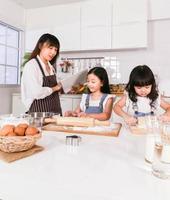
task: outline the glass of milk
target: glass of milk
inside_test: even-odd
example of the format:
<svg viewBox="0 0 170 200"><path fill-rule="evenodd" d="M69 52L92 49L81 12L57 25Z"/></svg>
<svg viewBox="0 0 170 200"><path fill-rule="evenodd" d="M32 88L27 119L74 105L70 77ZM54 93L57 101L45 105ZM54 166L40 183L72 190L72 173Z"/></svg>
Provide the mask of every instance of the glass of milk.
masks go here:
<svg viewBox="0 0 170 200"><path fill-rule="evenodd" d="M156 146L154 152L154 158L152 164L152 173L156 176L163 179L170 179L170 123L165 123L162 125L161 140L162 145L160 146Z"/></svg>
<svg viewBox="0 0 170 200"><path fill-rule="evenodd" d="M158 147L161 146L161 142L160 135L162 126L160 121L158 119L156 115L147 115L149 116L145 116L146 130L147 130L146 132L145 149L145 160L150 163L152 163L154 158L154 154L155 148L157 145Z"/></svg>

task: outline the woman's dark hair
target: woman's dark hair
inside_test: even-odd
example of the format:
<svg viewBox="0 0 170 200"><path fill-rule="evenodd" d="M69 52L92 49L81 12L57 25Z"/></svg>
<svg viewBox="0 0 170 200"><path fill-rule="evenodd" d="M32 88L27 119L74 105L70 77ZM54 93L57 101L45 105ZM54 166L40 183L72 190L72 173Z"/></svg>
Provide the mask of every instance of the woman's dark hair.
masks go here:
<svg viewBox="0 0 170 200"><path fill-rule="evenodd" d="M104 93L110 94L110 90L109 85L108 75L106 71L103 67L95 67L91 69L90 69L87 75L92 74L93 74L98 77L103 84L103 86L101 88L101 92ZM90 92L89 89L88 91Z"/></svg>
<svg viewBox="0 0 170 200"><path fill-rule="evenodd" d="M153 73L150 68L146 65L139 65L134 68L130 74L129 81L127 84L126 88L125 88L129 95L129 97L132 101L133 102L137 102L137 95L134 88L136 86L141 86L139 87L145 86L152 85L151 91L147 96L151 101L150 105L152 106L153 102L158 98L158 92L155 79Z"/></svg>
<svg viewBox="0 0 170 200"><path fill-rule="evenodd" d="M33 57L34 59L38 54L39 56L39 54L41 50L41 48L43 45L45 43L50 46L53 46L57 48L57 54L55 56L50 62L52 65L55 64L56 60L59 55L60 48L60 44L59 41L55 36L48 33L44 34L39 38L39 39L29 59L30 61Z"/></svg>

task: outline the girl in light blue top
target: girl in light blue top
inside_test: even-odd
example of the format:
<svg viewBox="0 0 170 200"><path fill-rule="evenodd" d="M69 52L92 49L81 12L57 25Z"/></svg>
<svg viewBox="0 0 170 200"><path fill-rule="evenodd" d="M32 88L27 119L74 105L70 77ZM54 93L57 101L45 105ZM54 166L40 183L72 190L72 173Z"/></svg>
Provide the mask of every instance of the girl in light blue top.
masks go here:
<svg viewBox="0 0 170 200"><path fill-rule="evenodd" d="M80 104L75 111L66 111L65 116L85 117L89 117L94 118L100 120L106 120L110 119L112 111L113 101L113 97L110 93L109 83L108 76L106 70L102 67L94 67L88 72L87 76L87 80L88 94L83 94L82 97Z"/></svg>

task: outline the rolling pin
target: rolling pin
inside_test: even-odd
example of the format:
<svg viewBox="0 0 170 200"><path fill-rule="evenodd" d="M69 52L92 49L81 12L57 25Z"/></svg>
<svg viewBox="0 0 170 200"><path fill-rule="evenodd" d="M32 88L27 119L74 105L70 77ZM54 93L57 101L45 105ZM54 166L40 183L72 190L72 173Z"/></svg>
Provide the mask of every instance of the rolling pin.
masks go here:
<svg viewBox="0 0 170 200"><path fill-rule="evenodd" d="M73 117L60 117L58 116L54 118L46 118L44 119L45 123L56 123L56 125L71 126L85 127L94 126L108 126L110 125L110 121L106 120L108 121L100 121L96 119L90 118L85 118L81 117L83 118Z"/></svg>

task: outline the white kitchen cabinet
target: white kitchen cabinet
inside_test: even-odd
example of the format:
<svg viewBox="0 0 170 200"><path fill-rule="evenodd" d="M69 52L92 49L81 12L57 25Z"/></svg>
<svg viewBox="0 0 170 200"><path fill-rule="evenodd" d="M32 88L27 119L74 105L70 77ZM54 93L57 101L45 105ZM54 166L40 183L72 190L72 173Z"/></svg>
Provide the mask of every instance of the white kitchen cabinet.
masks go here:
<svg viewBox="0 0 170 200"><path fill-rule="evenodd" d="M26 51L32 51L39 37L44 33L48 32L56 35L60 42L61 47L61 51L69 51L92 50L100 50L104 49L108 50L112 49L135 48L147 47L147 0L104 0L88 0L81 3L75 3L53 6L44 8L28 9L26 12Z"/></svg>
<svg viewBox="0 0 170 200"><path fill-rule="evenodd" d="M53 34L57 36L59 38L61 46L61 51L67 51L80 50L80 4L67 4L69 5L64 5L58 6L55 18L56 18L55 23Z"/></svg>
<svg viewBox="0 0 170 200"><path fill-rule="evenodd" d="M55 35L59 40L60 42L61 47L61 51L65 51L80 50L80 6L77 2L73 4L69 4L54 6L43 8L31 9L27 10L26 25L26 42L25 46L27 51L32 51L38 39L43 33L47 33L48 32Z"/></svg>
<svg viewBox="0 0 170 200"><path fill-rule="evenodd" d="M81 49L84 50L90 50L107 49L111 49L111 26L109 27L99 26L97 27L93 26L95 27L90 27L82 28L81 31Z"/></svg>
<svg viewBox="0 0 170 200"><path fill-rule="evenodd" d="M110 26L111 20L111 1L109 0L104 0L106 1L100 0L89 0L91 1L86 1L81 4L81 25L82 27L97 26Z"/></svg>
<svg viewBox="0 0 170 200"><path fill-rule="evenodd" d="M87 1L81 4L81 50L87 50L106 49L110 49L111 47L111 1L109 0L104 1L98 0L94 0L90 1Z"/></svg>
<svg viewBox="0 0 170 200"><path fill-rule="evenodd" d="M26 12L26 20L25 39L25 51L27 52L31 52L34 48L38 40L42 34L47 33L52 33L52 26L54 15L54 10L51 10L51 14L48 14L48 18L46 14L48 12L47 8L43 7L45 8L27 9Z"/></svg>
<svg viewBox="0 0 170 200"><path fill-rule="evenodd" d="M147 20L147 1L145 0L126 0L114 0L112 1L113 3L112 21L112 25L118 25L130 22L141 22Z"/></svg>
<svg viewBox="0 0 170 200"><path fill-rule="evenodd" d="M39 38L45 33L51 33L51 31L50 30L46 28L47 29L38 29L26 30L25 37L25 51L28 52L32 52L36 45L36 42L37 44Z"/></svg>
<svg viewBox="0 0 170 200"><path fill-rule="evenodd" d="M81 9L81 49L84 50L110 49L135 48L147 47L147 4L146 0L138 0L140 1L132 0L118 0L98 1L94 0L92 1L88 1L83 3Z"/></svg>
<svg viewBox="0 0 170 200"><path fill-rule="evenodd" d="M127 48L140 48L147 47L147 4L146 0L138 0L140 1L132 0L125 0L127 1L121 0L113 0L112 25L112 49Z"/></svg>
<svg viewBox="0 0 170 200"><path fill-rule="evenodd" d="M21 100L21 95L18 93L13 93L12 96L12 114L15 116L19 116L21 114L25 113L27 111Z"/></svg>
<svg viewBox="0 0 170 200"><path fill-rule="evenodd" d="M169 10L170 6L170 0L149 0L149 17L148 15L149 20L153 20L168 19L170 18L170 14Z"/></svg>
<svg viewBox="0 0 170 200"><path fill-rule="evenodd" d="M112 27L112 49L116 49L135 48L142 48L147 47L147 22L132 22L128 23L115 26Z"/></svg>
<svg viewBox="0 0 170 200"><path fill-rule="evenodd" d="M61 51L73 51L80 50L80 24L78 23L74 23L70 24L63 24L63 25L59 27L59 26L55 28L53 34L59 39L61 47Z"/></svg>

